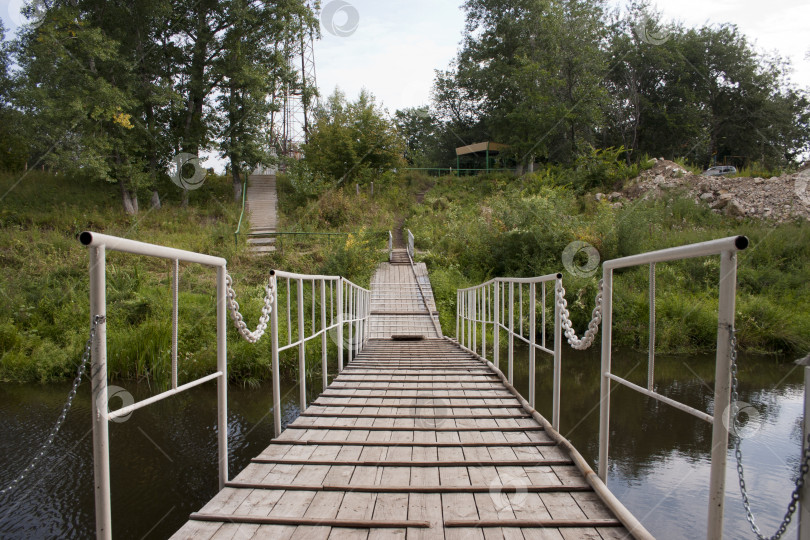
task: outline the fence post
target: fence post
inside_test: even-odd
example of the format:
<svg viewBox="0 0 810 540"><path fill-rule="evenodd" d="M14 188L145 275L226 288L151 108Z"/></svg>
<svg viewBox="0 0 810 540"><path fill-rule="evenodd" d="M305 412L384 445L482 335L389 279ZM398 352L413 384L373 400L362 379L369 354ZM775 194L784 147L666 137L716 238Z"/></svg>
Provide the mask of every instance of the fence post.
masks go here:
<svg viewBox="0 0 810 540"><path fill-rule="evenodd" d="M508 348L508 372L507 377L510 384L513 384L513 373L514 339L514 283L510 281L509 288L509 325Z"/></svg>
<svg viewBox="0 0 810 540"><path fill-rule="evenodd" d="M337 287L338 291L337 298L337 336L338 358L338 374L342 372L343 368L343 355L344 351L343 342L343 308L344 300L343 296L344 292L344 282L341 276L337 281Z"/></svg>
<svg viewBox="0 0 810 540"><path fill-rule="evenodd" d="M222 490L228 479L228 430L227 407L227 385L228 381L227 364L227 313L226 309L227 299L226 267L220 266L217 271L217 369L222 373L217 380L218 402L218 442L219 476L219 486Z"/></svg>
<svg viewBox="0 0 810 540"><path fill-rule="evenodd" d="M100 323L96 326L95 341L92 346L91 375L92 399L91 407L93 435L95 511L96 517L96 539L111 539L111 507L109 462L108 407L106 335L106 323ZM90 307L91 321L97 316L106 317L106 246L90 247Z"/></svg>
<svg viewBox="0 0 810 540"><path fill-rule="evenodd" d="M554 300L554 376L552 423L552 427L559 432L560 427L561 389L561 362L562 340L562 328L560 308L555 295ZM556 282L556 287L562 288L562 275L559 273Z"/></svg>
<svg viewBox="0 0 810 540"><path fill-rule="evenodd" d="M320 285L321 309L321 325L322 337L321 341L322 349L322 370L323 390L325 391L328 386L327 352L327 348L328 344L327 340L326 307L326 280L321 278Z"/></svg>
<svg viewBox="0 0 810 540"><path fill-rule="evenodd" d="M494 315L493 358L493 362L496 368L499 368L500 329L500 282L495 279L494 286Z"/></svg>
<svg viewBox="0 0 810 540"><path fill-rule="evenodd" d="M349 320L348 325L348 363L350 364L353 359L354 333L354 290L351 285L347 284L348 298L348 310L347 312Z"/></svg>
<svg viewBox="0 0 810 540"><path fill-rule="evenodd" d="M299 397L300 411L303 412L306 408L307 397L306 394L306 368L304 318L303 285L303 278L297 278L297 300L298 304L297 309L298 321L299 357L299 387L300 393Z"/></svg>
<svg viewBox="0 0 810 540"><path fill-rule="evenodd" d="M482 344L482 351L481 355L486 361L486 340L488 308L488 286L481 287L481 322Z"/></svg>
<svg viewBox="0 0 810 540"><path fill-rule="evenodd" d="M805 481L802 488L799 512L799 540L810 540L810 483ZM810 433L810 394L810 367L804 365L804 383L805 381L804 400L803 435L801 449L802 453L807 443L807 438Z"/></svg>
<svg viewBox="0 0 810 540"><path fill-rule="evenodd" d="M456 302L457 306L456 313L456 331L455 336L457 342L462 343L459 339L460 331L460 324L461 302L461 296L462 296L461 292L457 290L457 298Z"/></svg>
<svg viewBox="0 0 810 540"><path fill-rule="evenodd" d="M278 331L278 309L279 305L278 294L278 282L276 279L275 296L271 313L271 359L272 381L273 409L274 431L274 436L277 437L281 434L281 414L280 391ZM289 288L287 288L287 294L289 297Z"/></svg>
<svg viewBox="0 0 810 540"><path fill-rule="evenodd" d="M603 277L602 318L602 343L600 377L600 415L598 477L607 485L608 450L609 440L610 387L610 380L606 375L611 369L612 321L612 291L613 273L612 269L603 268Z"/></svg>
<svg viewBox="0 0 810 540"><path fill-rule="evenodd" d="M713 540L722 538L723 528L726 467L728 440L729 436L728 427L731 384L731 354L730 345L731 333L734 327L736 283L736 251L724 251L720 253L721 260L719 290L718 328L714 400L710 481L707 539Z"/></svg>
<svg viewBox="0 0 810 540"><path fill-rule="evenodd" d="M530 301L529 306L530 310L529 317L529 401L532 408L536 407L535 393L536 345L536 285L533 281L529 286Z"/></svg>

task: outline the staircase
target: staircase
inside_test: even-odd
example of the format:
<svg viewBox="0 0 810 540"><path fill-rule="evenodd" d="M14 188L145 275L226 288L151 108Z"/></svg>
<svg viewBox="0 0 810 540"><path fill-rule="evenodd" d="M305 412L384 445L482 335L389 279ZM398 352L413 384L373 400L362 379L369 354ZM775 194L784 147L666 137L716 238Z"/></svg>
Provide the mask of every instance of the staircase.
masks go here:
<svg viewBox="0 0 810 540"><path fill-rule="evenodd" d="M407 250L403 248L404 249L392 249L389 260L390 264L393 264L397 265L402 264L406 265L410 264L409 258L407 252Z"/></svg>
<svg viewBox="0 0 810 540"><path fill-rule="evenodd" d="M250 216L251 229L248 235L248 242L251 253L260 255L275 251L275 237L269 235L276 232L277 219L276 215L277 207L276 176L273 174L249 175L246 199L246 209Z"/></svg>

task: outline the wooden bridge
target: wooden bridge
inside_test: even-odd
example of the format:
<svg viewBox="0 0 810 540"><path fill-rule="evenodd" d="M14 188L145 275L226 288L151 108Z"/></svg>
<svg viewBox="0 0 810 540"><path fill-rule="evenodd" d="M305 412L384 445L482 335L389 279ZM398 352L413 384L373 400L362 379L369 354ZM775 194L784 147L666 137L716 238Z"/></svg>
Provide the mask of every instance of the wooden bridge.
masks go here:
<svg viewBox="0 0 810 540"><path fill-rule="evenodd" d="M607 505L591 485L599 481L583 460L487 361L441 335L426 269L395 251L391 263L383 263L372 280L369 342L322 394L259 455L181 528L173 538L298 538L302 539L375 538L515 538L629 538L628 526L641 538L647 533L614 498Z"/></svg>
<svg viewBox="0 0 810 540"><path fill-rule="evenodd" d="M226 259L84 231L79 239L90 251L90 306L93 333L91 358L94 467L97 538L112 539L108 422L212 380L217 382L217 437L220 492L177 532L173 538L473 538L546 539L653 538L606 487L609 457L611 384L619 384L712 424L707 539L722 539L726 465L735 357L734 327L737 252L748 247L747 237L732 237L603 261L602 278L588 330L578 339L568 315L561 273L527 278L497 278L457 292L455 340L443 335L425 266L413 262L414 238L408 233L408 250L394 250L389 236L390 262L380 265L369 291L342 277L270 272L262 314L254 332L242 320ZM113 411L108 411L105 258L108 250L172 260L172 321L177 329L180 262L216 269L217 371L195 380L178 384L177 332L172 335L171 389ZM658 393L654 385L656 265L690 257L720 256L716 364L712 415ZM275 440L233 479L229 473L227 394L228 310L241 336L253 344L263 337L269 324ZM581 349L591 345L598 330L601 336L598 475L559 431L562 333L570 346ZM650 265L650 342L646 389L612 372L613 271L643 265ZM297 352L300 416L282 432L279 353ZM551 423L534 410L537 354L553 358ZM307 347L319 342L323 391L313 403L307 403ZM514 341L528 344L528 394L526 400L513 388ZM792 499L810 500L810 481L797 486ZM338 376L329 383L327 358L336 351ZM506 375L500 370L499 351L506 346Z"/></svg>

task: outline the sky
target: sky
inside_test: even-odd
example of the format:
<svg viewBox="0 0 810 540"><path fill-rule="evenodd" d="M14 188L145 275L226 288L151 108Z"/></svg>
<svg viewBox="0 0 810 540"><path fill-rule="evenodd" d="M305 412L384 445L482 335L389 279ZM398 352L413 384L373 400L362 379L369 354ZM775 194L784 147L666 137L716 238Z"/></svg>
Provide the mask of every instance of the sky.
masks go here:
<svg viewBox="0 0 810 540"><path fill-rule="evenodd" d="M447 69L457 50L463 33L464 17L460 0L322 0L321 26L323 38L315 46L317 82L323 96L328 96L337 85L352 99L365 87L392 113L398 109L423 105L429 102L435 70ZM806 27L810 17L810 2L803 0L668 0L655 3L665 20L682 22L689 27L733 22L762 51L777 51L781 56L791 58L795 71L792 80L803 87L810 88L810 32ZM621 7L627 3L620 0L610 0L610 6Z"/></svg>
<svg viewBox="0 0 810 540"><path fill-rule="evenodd" d="M322 96L329 96L337 86L353 100L364 87L392 114L399 109L429 104L435 70L447 69L458 50L464 26L463 0L322 0L321 25L322 39L315 43L316 79ZM678 21L689 27L734 23L762 52L777 52L780 56L790 59L794 69L791 79L798 86L810 89L810 32L806 29L810 16L810 2L806 0L659 0L654 4L667 21ZM24 0L0 0L0 15L9 34L26 21L18 12ZM621 8L628 0L608 0L610 6Z"/></svg>

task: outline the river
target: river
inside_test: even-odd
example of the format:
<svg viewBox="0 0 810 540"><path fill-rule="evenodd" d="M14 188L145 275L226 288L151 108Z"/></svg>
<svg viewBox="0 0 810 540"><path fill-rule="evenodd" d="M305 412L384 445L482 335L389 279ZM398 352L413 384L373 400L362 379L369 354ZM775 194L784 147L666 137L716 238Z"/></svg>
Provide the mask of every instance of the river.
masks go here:
<svg viewBox="0 0 810 540"><path fill-rule="evenodd" d="M125 422L110 424L113 532L115 538L167 538L185 522L189 514L203 506L217 491L216 401L214 382L137 411ZM711 427L707 423L616 385L612 394L609 487L658 539L705 538ZM799 460L804 379L800 369L769 357L743 355L740 360L740 399L756 408L746 427L743 448L746 480L758 524L766 534L772 534L786 508ZM93 479L89 385L84 382L60 434L33 472L10 494L0 496L0 538L88 538L94 535ZM4 488L27 466L57 418L70 388L69 384L39 385L1 384L0 395L0 489ZM592 464L598 455L599 352L578 353L567 350L563 358L561 431ZM232 478L267 445L273 434L270 382L257 389L229 387L229 465ZM656 391L712 413L713 356L663 356L656 359ZM741 503L734 457L730 449L727 474L725 538L752 538ZM646 355L614 352L614 371L639 384L646 384ZM538 409L550 419L551 358L539 353L537 377ZM290 423L299 413L297 386L282 384L282 424ZM517 351L515 384L526 396L528 387L526 351ZM155 392L145 384L115 382L140 399ZM793 525L785 538L797 537Z"/></svg>

